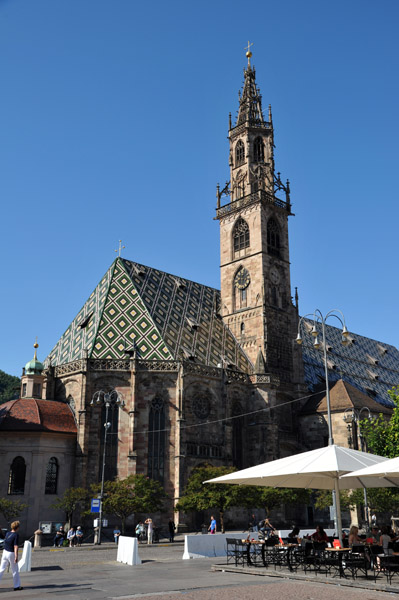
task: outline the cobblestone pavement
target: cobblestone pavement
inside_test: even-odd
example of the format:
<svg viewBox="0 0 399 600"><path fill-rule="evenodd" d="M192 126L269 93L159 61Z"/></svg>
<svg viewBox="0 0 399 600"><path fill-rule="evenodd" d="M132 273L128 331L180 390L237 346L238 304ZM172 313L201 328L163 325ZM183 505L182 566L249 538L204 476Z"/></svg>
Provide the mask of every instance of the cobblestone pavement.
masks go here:
<svg viewBox="0 0 399 600"><path fill-rule="evenodd" d="M283 577L260 577L242 573L212 572L211 568L216 559L182 560L183 544L140 546L139 551L143 564L134 568L116 562L117 548L112 544L104 544L99 547L88 546L80 548L34 550L32 557L32 572L20 574L24 591L16 593L12 590L12 574L5 574L0 584L0 599L8 598L34 600L132 600L136 598L175 600L225 600L263 600L266 594L286 600L337 600L337 592L345 596L345 600L387 600L387 594L368 589L339 588L339 580L330 585L319 583L290 580Z"/></svg>

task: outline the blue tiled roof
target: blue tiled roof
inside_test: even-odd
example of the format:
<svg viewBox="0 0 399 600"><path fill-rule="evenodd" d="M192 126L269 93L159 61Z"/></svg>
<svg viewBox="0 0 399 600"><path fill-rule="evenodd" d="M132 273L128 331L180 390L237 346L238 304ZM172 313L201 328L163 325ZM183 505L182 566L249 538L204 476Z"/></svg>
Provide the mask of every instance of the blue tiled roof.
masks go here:
<svg viewBox="0 0 399 600"><path fill-rule="evenodd" d="M341 342L342 338L341 329L326 324L326 336L327 358L329 369L329 381L335 381L341 378L372 397L378 402L386 406L393 406L386 390L399 385L399 351L394 346L355 334L349 334L350 344L344 347ZM315 386L325 379L323 352L323 346L316 350L313 345L314 338L309 334L314 321L304 319L304 326L302 332L303 342L302 347L305 377L306 384L313 390Z"/></svg>

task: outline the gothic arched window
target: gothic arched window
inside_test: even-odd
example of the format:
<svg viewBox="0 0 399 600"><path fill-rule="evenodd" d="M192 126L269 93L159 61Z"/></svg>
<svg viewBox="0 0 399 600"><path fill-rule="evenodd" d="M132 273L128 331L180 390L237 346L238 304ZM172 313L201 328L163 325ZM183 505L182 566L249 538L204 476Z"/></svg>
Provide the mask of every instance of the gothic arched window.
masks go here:
<svg viewBox="0 0 399 600"><path fill-rule="evenodd" d="M276 287L272 287L271 292L271 302L273 306L277 306L278 302L277 301L277 292Z"/></svg>
<svg viewBox="0 0 399 600"><path fill-rule="evenodd" d="M278 225L274 218L270 218L267 225L267 239L268 253L278 257L280 256L280 230Z"/></svg>
<svg viewBox="0 0 399 600"><path fill-rule="evenodd" d="M18 456L12 462L9 474L8 495L23 495L24 493L26 472L26 466L25 461L22 456Z"/></svg>
<svg viewBox="0 0 399 600"><path fill-rule="evenodd" d="M263 141L261 137L257 137L254 142L254 161L257 162L264 162L264 145Z"/></svg>
<svg viewBox="0 0 399 600"><path fill-rule="evenodd" d="M47 465L46 475L45 490L45 494L57 494L58 472L59 467L57 458L51 457Z"/></svg>
<svg viewBox="0 0 399 600"><path fill-rule="evenodd" d="M235 163L236 167L241 165L244 163L245 157L245 150L243 142L239 140L236 145L235 152Z"/></svg>
<svg viewBox="0 0 399 600"><path fill-rule="evenodd" d="M154 398L151 404L149 416L148 452L148 476L153 479L163 483L164 479L165 457L165 406L163 400L158 398Z"/></svg>
<svg viewBox="0 0 399 600"><path fill-rule="evenodd" d="M250 246L250 242L249 227L247 223L243 218L239 218L235 224L233 230L233 244L234 252L237 252Z"/></svg>

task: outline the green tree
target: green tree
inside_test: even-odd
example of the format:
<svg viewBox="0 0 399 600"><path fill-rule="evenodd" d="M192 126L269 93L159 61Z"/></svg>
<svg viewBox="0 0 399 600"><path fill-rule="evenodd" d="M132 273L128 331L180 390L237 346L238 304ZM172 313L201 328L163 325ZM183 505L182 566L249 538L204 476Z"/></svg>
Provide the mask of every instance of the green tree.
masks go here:
<svg viewBox="0 0 399 600"><path fill-rule="evenodd" d="M388 422L381 413L374 420L370 421L366 419L361 421L361 431L365 439L367 448L370 452L391 458L399 456L399 386L388 391L388 393L394 404L393 412Z"/></svg>
<svg viewBox="0 0 399 600"><path fill-rule="evenodd" d="M121 521L121 529L123 534L125 531L126 518L135 513L152 513L163 509L164 503L167 496L160 483L141 474L136 474L123 479L105 482L104 491L103 512L107 514L116 515ZM92 486L93 493L98 494L100 491L100 485Z"/></svg>
<svg viewBox="0 0 399 600"><path fill-rule="evenodd" d="M331 490L320 490L315 492L315 509L321 510L328 509L332 504L332 494ZM341 509L352 509L357 502L357 498L354 497L349 490L340 490L340 501Z"/></svg>
<svg viewBox="0 0 399 600"><path fill-rule="evenodd" d="M67 522L71 524L74 511L79 507L84 507L87 503L89 496L88 490L80 487L75 488L69 488L64 492L63 496L57 499L51 506L51 508L63 510L65 513Z"/></svg>
<svg viewBox="0 0 399 600"><path fill-rule="evenodd" d="M236 471L233 467L217 467L206 465L194 469L188 481L181 498L176 506L176 510L181 510L185 512L218 509L220 515L221 529L224 533L224 514L226 509L233 507L256 508L264 507L267 513L276 506L281 506L282 503L294 503L308 498L309 493L305 490L299 490L268 488L256 486L221 484L203 484L204 481Z"/></svg>
<svg viewBox="0 0 399 600"><path fill-rule="evenodd" d="M28 505L23 503L19 500L13 501L9 499L4 498L0 498L0 512L9 523L17 518L18 518L22 511L27 508Z"/></svg>
<svg viewBox="0 0 399 600"><path fill-rule="evenodd" d="M0 404L4 403L8 401L19 397L21 385L21 381L18 377L10 375L1 370L0 371Z"/></svg>

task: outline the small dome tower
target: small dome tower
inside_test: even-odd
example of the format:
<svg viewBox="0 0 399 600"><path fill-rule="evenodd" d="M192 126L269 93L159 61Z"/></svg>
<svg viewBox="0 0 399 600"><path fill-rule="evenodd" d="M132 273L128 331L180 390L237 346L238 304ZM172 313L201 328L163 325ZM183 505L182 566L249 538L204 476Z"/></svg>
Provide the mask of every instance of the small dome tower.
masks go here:
<svg viewBox="0 0 399 600"><path fill-rule="evenodd" d="M28 362L24 367L21 379L21 397L32 398L37 398L41 399L42 395L44 378L43 374L44 366L37 358L37 349L39 346L36 339L34 346L35 350L33 359Z"/></svg>

